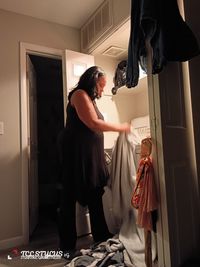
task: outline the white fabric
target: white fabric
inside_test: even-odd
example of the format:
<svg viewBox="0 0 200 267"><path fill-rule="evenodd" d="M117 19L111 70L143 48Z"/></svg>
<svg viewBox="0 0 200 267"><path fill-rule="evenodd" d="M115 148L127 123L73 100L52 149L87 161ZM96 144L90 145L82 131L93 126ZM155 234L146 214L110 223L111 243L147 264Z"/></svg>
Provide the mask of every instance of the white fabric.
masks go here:
<svg viewBox="0 0 200 267"><path fill-rule="evenodd" d="M112 159L110 169L110 179L107 190L107 197L103 196L104 208L109 206L110 211L111 211L109 216L105 213L106 220L109 227L109 223L112 222L109 229L112 228L111 232L115 234L119 233L119 239L123 244L125 248L124 253L124 258L126 266L139 267L146 267L145 262L145 251L144 230L136 225L137 210L134 209L131 204L131 199L132 193L136 178L136 172L134 156L135 147L134 140L132 143L130 140L130 135L124 134L126 133L121 133L118 138L113 151ZM156 254L156 247L155 238L152 232L152 257L154 261ZM106 204L106 197L108 202Z"/></svg>

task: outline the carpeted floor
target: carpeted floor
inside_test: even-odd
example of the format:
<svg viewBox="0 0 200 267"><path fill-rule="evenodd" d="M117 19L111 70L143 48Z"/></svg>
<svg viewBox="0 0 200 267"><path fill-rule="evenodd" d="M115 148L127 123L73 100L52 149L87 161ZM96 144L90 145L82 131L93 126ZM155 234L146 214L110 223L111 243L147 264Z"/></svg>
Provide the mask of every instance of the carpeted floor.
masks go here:
<svg viewBox="0 0 200 267"><path fill-rule="evenodd" d="M67 261L63 258L59 259L21 259L21 250L34 251L57 251L59 246L58 245L58 240L57 227L55 221L51 221L45 222L47 221L42 221L32 237L29 244L25 246L22 246L8 249L0 252L0 267L64 267ZM78 251L82 248L89 248L92 243L93 243L93 239L91 235L80 237L78 238L76 247ZM157 264L154 264L154 267L157 267ZM9 255L12 259L8 259Z"/></svg>
<svg viewBox="0 0 200 267"><path fill-rule="evenodd" d="M38 267L63 267L67 261L64 259L21 259L21 250L34 251L58 251L58 237L57 230L55 222L52 221L47 223L41 223L39 227L36 230L28 245L8 249L0 252L0 267L33 267L31 266ZM79 237L77 241L77 249L84 248L88 248L92 244L93 240L91 234L83 237ZM10 257L11 259L7 259Z"/></svg>

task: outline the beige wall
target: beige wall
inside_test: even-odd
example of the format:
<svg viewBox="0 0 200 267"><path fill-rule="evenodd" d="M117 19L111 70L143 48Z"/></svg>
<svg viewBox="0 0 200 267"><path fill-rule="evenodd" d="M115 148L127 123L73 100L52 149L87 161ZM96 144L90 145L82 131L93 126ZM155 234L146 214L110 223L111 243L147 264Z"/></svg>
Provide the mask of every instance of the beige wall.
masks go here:
<svg viewBox="0 0 200 267"><path fill-rule="evenodd" d="M5 240L22 235L22 184L21 175L20 146L20 112L19 99L20 95L19 80L19 43L24 42L59 49L63 49L67 48L76 51L80 51L80 40L79 31L75 29L56 24L50 23L40 20L0 10L0 36L1 42L0 57L1 61L0 68L0 119L4 124L4 134L0 136L0 222L0 241Z"/></svg>
<svg viewBox="0 0 200 267"><path fill-rule="evenodd" d="M148 98L147 91L147 81L145 80L142 82L139 81L139 83L137 87L131 89L121 88L118 90L116 95L112 95L111 90L114 85L113 83L113 79L118 62L118 61L106 56L100 55L95 56L95 64L103 68L106 73L107 77L107 83L106 87L104 91L104 95L101 99L96 102L101 112L105 113L108 121L115 122L130 122L134 118L142 116L149 114ZM112 148L119 133L108 132L104 132L105 142L105 148Z"/></svg>

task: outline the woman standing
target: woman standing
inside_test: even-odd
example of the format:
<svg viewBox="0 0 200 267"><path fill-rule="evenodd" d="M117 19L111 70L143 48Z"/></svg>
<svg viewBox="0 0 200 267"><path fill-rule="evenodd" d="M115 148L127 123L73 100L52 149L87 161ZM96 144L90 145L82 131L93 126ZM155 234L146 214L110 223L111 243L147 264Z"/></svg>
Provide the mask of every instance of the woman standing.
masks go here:
<svg viewBox="0 0 200 267"><path fill-rule="evenodd" d="M98 109L95 100L101 97L106 83L106 76L101 68L94 66L85 71L82 75L76 87L69 93L67 109L67 119L63 137L63 158L62 181L61 199L58 220L58 224L60 243L60 249L69 255L73 252L76 246L76 241L77 237L76 230L76 200L83 206L88 206L90 217L92 235L95 242L103 241L110 237L110 234L107 227L104 216L102 202L102 196L104 192L103 188L106 184L108 179L108 173L105 161L104 152L104 144L103 131L130 132L130 125L127 123L117 124L105 122L102 115Z"/></svg>

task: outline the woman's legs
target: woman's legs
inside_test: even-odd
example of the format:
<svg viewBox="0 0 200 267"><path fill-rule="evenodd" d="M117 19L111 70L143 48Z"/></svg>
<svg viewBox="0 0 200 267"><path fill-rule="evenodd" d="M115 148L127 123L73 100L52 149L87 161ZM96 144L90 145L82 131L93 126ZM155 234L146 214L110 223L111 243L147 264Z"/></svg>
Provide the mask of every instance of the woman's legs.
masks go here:
<svg viewBox="0 0 200 267"><path fill-rule="evenodd" d="M111 237L112 235L109 231L105 220L103 208L102 199L102 190L96 190L92 192L91 191L88 202L88 207L90 215L91 230L92 232L93 238L95 242L99 242L104 241Z"/></svg>
<svg viewBox="0 0 200 267"><path fill-rule="evenodd" d="M60 250L66 251L75 249L77 236L76 229L76 201L73 192L70 192L70 190L66 188L63 188L62 190L61 188L60 206L58 214L58 228L60 244Z"/></svg>

